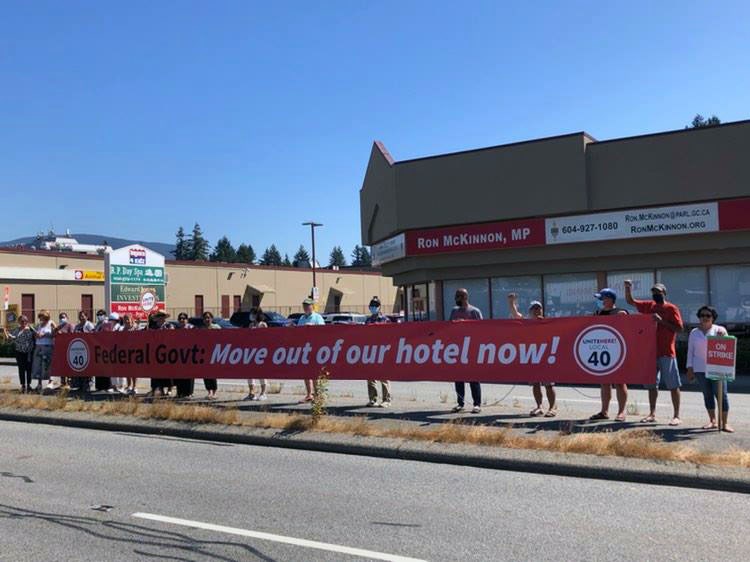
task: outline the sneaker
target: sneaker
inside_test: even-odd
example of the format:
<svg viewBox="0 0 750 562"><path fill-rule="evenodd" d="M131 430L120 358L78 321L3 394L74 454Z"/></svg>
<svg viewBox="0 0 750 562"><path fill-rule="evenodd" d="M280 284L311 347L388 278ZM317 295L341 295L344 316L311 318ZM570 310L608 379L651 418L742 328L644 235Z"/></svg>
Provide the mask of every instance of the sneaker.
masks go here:
<svg viewBox="0 0 750 562"><path fill-rule="evenodd" d="M474 406L471 411L473 414L477 414L481 412L481 407L479 406Z"/></svg>
<svg viewBox="0 0 750 562"><path fill-rule="evenodd" d="M376 407L377 405L377 401L373 400L371 400L367 403L367 407Z"/></svg>
<svg viewBox="0 0 750 562"><path fill-rule="evenodd" d="M460 412L464 410L464 406L462 405L455 405L457 406L453 407L451 411L454 413L456 413Z"/></svg>
<svg viewBox="0 0 750 562"><path fill-rule="evenodd" d="M268 399L267 395L265 393L260 395L259 395L257 399L260 401L264 401Z"/></svg>
<svg viewBox="0 0 750 562"><path fill-rule="evenodd" d="M261 396L256 394L252 399L254 401L259 401Z"/></svg>
<svg viewBox="0 0 750 562"><path fill-rule="evenodd" d="M380 405L381 408L388 408L391 406L391 402L389 401L383 401Z"/></svg>
<svg viewBox="0 0 750 562"><path fill-rule="evenodd" d="M251 393L244 398L244 400L252 401L255 400L255 395Z"/></svg>

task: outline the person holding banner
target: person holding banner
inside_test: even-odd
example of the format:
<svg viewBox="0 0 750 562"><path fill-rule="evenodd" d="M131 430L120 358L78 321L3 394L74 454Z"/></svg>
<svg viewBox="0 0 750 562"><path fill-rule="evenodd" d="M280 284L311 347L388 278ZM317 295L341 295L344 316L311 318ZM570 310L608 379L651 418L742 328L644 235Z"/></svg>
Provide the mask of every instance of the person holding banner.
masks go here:
<svg viewBox="0 0 750 562"><path fill-rule="evenodd" d="M35 346L33 354L32 369L32 377L38 380L38 385L32 390L42 392L43 390L43 380L50 380L50 368L52 359L53 341L54 331L56 327L55 323L51 320L51 316L49 310L41 310L38 314L38 324L34 331L35 333Z"/></svg>
<svg viewBox="0 0 750 562"><path fill-rule="evenodd" d="M364 323L368 325L376 324L389 323L390 321L386 315L381 312L381 302L378 296L373 296L369 304L370 317L369 315ZM379 407L388 408L391 404L391 392L390 381L382 379L379 381L381 386L382 400ZM378 405L377 380L367 380L368 400L367 407L374 407Z"/></svg>
<svg viewBox="0 0 750 562"><path fill-rule="evenodd" d="M325 322L322 316L313 310L315 302L312 298L308 298L303 301L303 315L298 319L297 326L316 326L325 325ZM313 379L304 379L306 394L305 398L299 403L312 402L314 397L314 383Z"/></svg>
<svg viewBox="0 0 750 562"><path fill-rule="evenodd" d="M543 408L542 383L536 382L532 384L532 391L536 404L535 408L530 411L529 415L533 417L541 416L548 417L555 417L557 414L556 399L556 392L554 387L554 383L544 383L546 393L549 405L549 408L546 413ZM518 309L516 292L508 294L508 300L511 318L516 319L524 319L523 315ZM530 318L537 319L544 319L542 303L534 299L530 304L528 310Z"/></svg>
<svg viewBox="0 0 750 562"><path fill-rule="evenodd" d="M450 321L479 320L483 319L481 311L469 303L469 297L467 289L463 288L458 288L455 294L455 300L456 306L451 310ZM481 412L481 386L479 382L471 382L469 383L473 404L472 413L476 414ZM465 384L462 380L454 383L457 399L457 404L451 411L457 413L463 411L464 407L465 393Z"/></svg>
<svg viewBox="0 0 750 562"><path fill-rule="evenodd" d="M138 327L133 318L130 314L124 314L122 317L122 332L138 331ZM128 395L137 395L137 377L126 377L126 385L121 392Z"/></svg>
<svg viewBox="0 0 750 562"><path fill-rule="evenodd" d="M673 418L669 421L669 426L676 426L681 424L680 413L680 392L681 382L676 357L675 341L677 332L683 331L683 324L679 308L672 303L666 301L667 288L661 283L654 284L651 289L652 301L634 299L632 295L632 280L624 280L626 301L637 309L642 314L651 314L657 325L657 353L656 376L655 384L647 386L649 393L650 413L640 421L646 423L652 423L656 421L655 412L660 382L663 378L666 388L670 390L673 407Z"/></svg>
<svg viewBox="0 0 750 562"><path fill-rule="evenodd" d="M177 398L189 398L193 396L194 392L194 379L191 378L187 379L175 379L174 381L176 389ZM188 314L184 312L179 312L177 319L177 324L175 329L194 329L194 325L189 322Z"/></svg>
<svg viewBox="0 0 750 562"><path fill-rule="evenodd" d="M614 387L616 391L618 406L618 413L614 419L619 422L626 422L626 409L628 394L627 385L623 383L610 385L608 384L601 385L601 410L589 418L593 421L609 419L609 406L611 401L612 387ZM627 311L616 306L617 295L615 291L609 288L605 288L594 295L598 302L598 307L595 313L598 316L621 315L628 315Z"/></svg>
<svg viewBox="0 0 750 562"><path fill-rule="evenodd" d="M706 379L707 345L707 336L728 336L727 330L722 326L715 324L718 314L715 308L705 305L698 310L699 326L691 331L689 336L686 366L688 379L692 382L697 379L704 397L704 402L709 418L709 423L703 426L703 429L717 429L716 406L716 398L717 388L713 381ZM723 385L722 392L722 409L723 431L733 433L734 429L726 423L729 408L728 395L728 387L727 380L716 382Z"/></svg>
<svg viewBox="0 0 750 562"><path fill-rule="evenodd" d="M203 378L204 386L207 392L207 399L211 400L215 400L218 387L217 379L213 378ZM221 326L213 322L214 316L210 311L205 311L202 316L203 324L200 328L209 329L221 329Z"/></svg>
<svg viewBox="0 0 750 562"><path fill-rule="evenodd" d="M246 398L247 400L258 401L263 401L267 400L266 387L267 389L267 379L263 378L259 379L247 379L249 392ZM267 328L268 326L265 320L265 315L260 307L254 307L249 311L250 329ZM260 389L260 393L255 393L256 385L259 385Z"/></svg>
<svg viewBox="0 0 750 562"><path fill-rule="evenodd" d="M147 330L166 330L173 329L172 325L165 321L169 318L169 314L161 310L156 310L151 312L148 318ZM145 396L149 397L168 396L172 385L172 379L155 378L151 378L151 391Z"/></svg>
<svg viewBox="0 0 750 562"><path fill-rule="evenodd" d="M30 325L26 316L22 314L18 318L19 326L10 333L5 327L0 328L0 332L8 339L12 342L15 354L22 394L31 391L32 357L35 344L35 336L33 328Z"/></svg>

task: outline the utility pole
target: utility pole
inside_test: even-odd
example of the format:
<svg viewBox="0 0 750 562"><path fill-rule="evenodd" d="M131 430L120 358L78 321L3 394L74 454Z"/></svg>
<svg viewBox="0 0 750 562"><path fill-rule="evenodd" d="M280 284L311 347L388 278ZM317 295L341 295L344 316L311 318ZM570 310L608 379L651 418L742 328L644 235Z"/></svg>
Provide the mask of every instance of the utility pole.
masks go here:
<svg viewBox="0 0 750 562"><path fill-rule="evenodd" d="M311 297L317 300L317 295L314 293L317 293L316 274L316 260L315 237L315 228L324 226L322 223L317 223L313 221L303 222L303 226L310 226L311 232L312 254L312 267L313 287Z"/></svg>

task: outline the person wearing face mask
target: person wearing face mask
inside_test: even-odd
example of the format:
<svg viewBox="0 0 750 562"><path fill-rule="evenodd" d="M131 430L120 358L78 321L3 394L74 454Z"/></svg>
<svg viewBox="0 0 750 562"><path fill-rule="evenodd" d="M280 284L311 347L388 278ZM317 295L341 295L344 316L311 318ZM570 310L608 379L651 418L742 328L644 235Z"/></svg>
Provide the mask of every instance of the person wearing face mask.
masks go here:
<svg viewBox="0 0 750 562"><path fill-rule="evenodd" d="M591 421L605 420L609 420L609 406L611 401L612 387L615 387L618 404L618 413L614 420L621 422L626 421L626 407L628 394L626 384L603 384L600 391L601 397L601 410L589 418ZM617 293L608 287L593 295L597 300L597 309L594 314L598 316L621 315L628 315L627 311L616 306Z"/></svg>
<svg viewBox="0 0 750 562"><path fill-rule="evenodd" d="M267 379L264 378L260 379L247 379L249 394L245 399L255 401L263 401L267 400L266 387L267 389ZM250 329L267 328L268 326L265 320L265 315L260 307L254 307L249 311ZM256 387L260 386L260 393L256 392Z"/></svg>
<svg viewBox="0 0 750 562"><path fill-rule="evenodd" d="M21 388L21 393L26 393L31 391L32 370L32 359L35 343L35 333L28 320L25 315L18 316L18 327L10 333L5 327L0 327L0 334L12 342L15 354Z"/></svg>
<svg viewBox="0 0 750 562"><path fill-rule="evenodd" d="M179 398L189 398L193 396L194 392L194 386L195 380L191 378L187 379L174 379L177 396ZM189 316L184 312L178 313L176 329L181 330L196 328L189 321Z"/></svg>
<svg viewBox="0 0 750 562"><path fill-rule="evenodd" d="M455 294L455 301L456 305L452 310L450 316L450 321L479 320L483 319L481 311L469 303L469 297L467 289L463 288L459 288ZM469 382L473 404L472 413L476 414L481 412L481 386L479 382ZM451 411L457 413L463 411L464 407L465 391L465 383L461 381L454 382L457 399L457 404Z"/></svg>
<svg viewBox="0 0 750 562"><path fill-rule="evenodd" d="M556 399L556 393L554 383L550 382L544 384L545 389L549 405L549 409L545 412L543 408L542 383L535 381L532 385L532 391L536 404L535 408L530 411L529 415L533 417L543 416L546 417L554 417L557 415ZM514 319L523 319L524 317L518 308L517 302L518 298L516 293L510 293L508 296L508 302L510 313L510 317ZM529 306L529 318L537 319L539 320L544 318L542 303L536 300L532 300Z"/></svg>
<svg viewBox="0 0 750 562"><path fill-rule="evenodd" d="M75 332L75 327L69 320L67 313L61 312L58 317L59 322L54 331L54 335L56 336L59 334L71 334ZM67 377L60 377L59 388L68 389L70 388ZM50 386L54 388L51 383Z"/></svg>
<svg viewBox="0 0 750 562"><path fill-rule="evenodd" d="M651 314L657 325L657 359L655 384L647 386L649 393L650 413L640 421L647 424L657 421L655 416L659 385L662 379L666 387L670 391L673 407L673 416L669 423L670 426L676 426L681 424L680 413L680 392L681 382L676 357L676 350L675 346L676 334L684 328L679 308L672 303L666 301L667 288L661 283L654 284L651 289L652 301L634 299L632 295L632 281L625 280L625 300L642 314Z"/></svg>
<svg viewBox="0 0 750 562"><path fill-rule="evenodd" d="M74 333L89 333L94 332L95 328L94 324L89 319L87 314L83 311L79 311L78 318L78 322L74 328ZM90 388L90 377L74 377L71 382L71 391L78 391L89 392Z"/></svg>
<svg viewBox="0 0 750 562"><path fill-rule="evenodd" d="M689 336L686 366L688 379L692 382L697 379L704 397L704 404L709 417L709 421L702 429L718 429L716 414L717 385L721 383L723 387L722 402L722 431L733 433L734 429L726 423L729 408L728 393L728 385L726 380L715 382L706 378L707 346L707 336L728 336L727 330L722 326L715 324L718 314L715 308L705 305L698 310L699 326L691 331Z"/></svg>
<svg viewBox="0 0 750 562"><path fill-rule="evenodd" d="M370 316L365 321L366 324L381 324L390 322L387 316L381 312L381 303L378 296L374 296L369 303ZM391 395L390 382L387 380L380 380L381 387L382 399L379 407L388 408L391 404ZM367 380L367 387L369 401L367 407L374 407L378 405L377 380Z"/></svg>
<svg viewBox="0 0 750 562"><path fill-rule="evenodd" d="M97 323L94 329L95 332L109 332L114 331L115 322L111 321L110 318L103 309L98 310L96 315ZM109 392L112 386L110 377L95 376L94 379L94 387L96 391L102 391ZM119 321L119 316L115 315L117 320Z"/></svg>

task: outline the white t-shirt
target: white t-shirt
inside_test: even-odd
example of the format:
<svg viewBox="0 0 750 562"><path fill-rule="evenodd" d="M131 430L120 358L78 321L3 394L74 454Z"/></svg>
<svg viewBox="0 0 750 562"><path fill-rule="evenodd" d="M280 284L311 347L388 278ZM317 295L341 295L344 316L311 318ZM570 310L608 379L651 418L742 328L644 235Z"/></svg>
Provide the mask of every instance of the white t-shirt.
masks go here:
<svg viewBox="0 0 750 562"><path fill-rule="evenodd" d="M694 328L690 333L688 343L688 351L686 365L688 368L692 368L694 372L706 373L707 347L707 336L726 336L727 332L724 327L714 324L706 334L699 328Z"/></svg>

